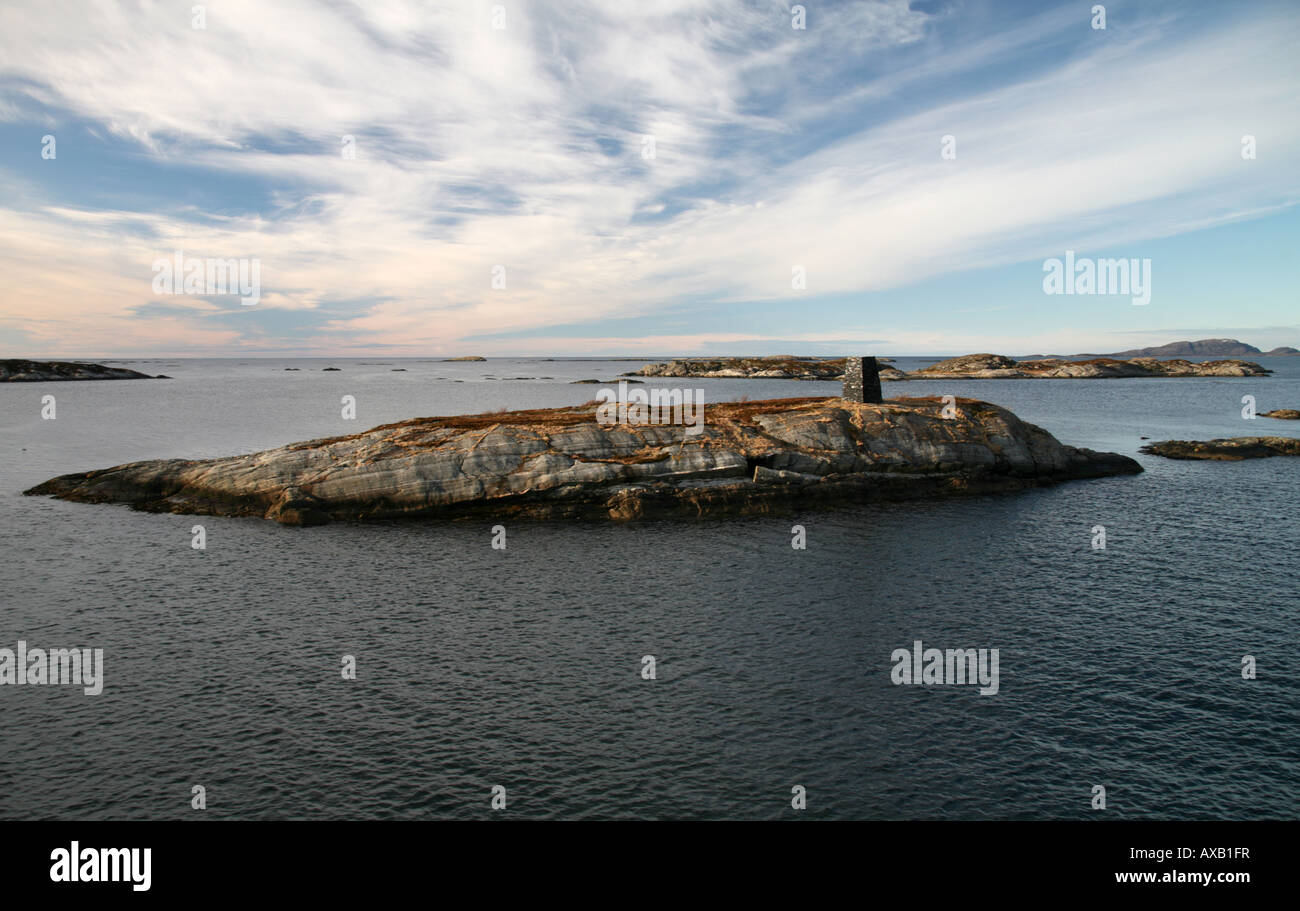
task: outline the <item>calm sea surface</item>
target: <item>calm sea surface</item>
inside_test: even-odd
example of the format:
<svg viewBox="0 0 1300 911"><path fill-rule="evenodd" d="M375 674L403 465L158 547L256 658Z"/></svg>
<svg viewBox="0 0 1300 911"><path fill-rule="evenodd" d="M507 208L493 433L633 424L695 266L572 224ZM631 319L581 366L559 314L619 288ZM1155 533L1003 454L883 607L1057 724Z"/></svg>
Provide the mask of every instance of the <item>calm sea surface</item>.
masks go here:
<svg viewBox="0 0 1300 911"><path fill-rule="evenodd" d="M209 818L486 818L492 786L506 787L509 816L557 818L1065 818L1089 816L1093 785L1106 787L1109 818L1250 818L1300 815L1300 458L1230 463L1175 462L1137 454L1142 439L1300 434L1296 422L1241 418L1241 396L1255 395L1260 410L1300 406L1300 358L1272 358L1273 378L981 381L885 384L886 396L954 393L1000 403L1068 443L1136 455L1147 473L1008 495L727 520L508 523L508 548L494 551L487 522L282 527L270 521L163 515L20 496L22 490L55 475L150 458L219 456L356 431L409 417L576 404L596 394L572 379L611 379L641 362L513 359L457 364L425 359L115 361L172 381L0 384L0 646L104 648L106 682L99 697L69 686L0 686L0 819L193 818L191 786L205 786ZM963 686L893 686L890 654L919 638L927 647L1000 649L1000 693L989 697ZM694 379L709 401L837 393L837 383ZM807 788L807 812L790 810L792 786ZM357 680L340 678L341 655L357 657ZM341 419L341 396L357 397L357 421ZM791 549L791 525L806 526L807 550ZM207 526L206 551L189 546L195 522ZM57 420L41 420L41 397L57 397ZM1259 679L1241 679L1242 655L1255 656ZM657 680L641 679L642 656L656 656ZM1107 549L1092 550L1092 526L1106 526Z"/></svg>

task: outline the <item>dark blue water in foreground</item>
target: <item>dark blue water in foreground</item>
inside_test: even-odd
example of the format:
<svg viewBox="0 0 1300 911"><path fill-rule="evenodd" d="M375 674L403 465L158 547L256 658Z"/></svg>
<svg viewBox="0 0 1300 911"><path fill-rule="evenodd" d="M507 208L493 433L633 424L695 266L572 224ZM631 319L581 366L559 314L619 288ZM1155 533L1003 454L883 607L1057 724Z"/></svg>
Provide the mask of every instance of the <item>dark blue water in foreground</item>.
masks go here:
<svg viewBox="0 0 1300 911"><path fill-rule="evenodd" d="M807 818L1065 818L1089 816L1092 785L1106 786L1109 818L1293 818L1300 810L1300 594L1300 458L1204 464L1138 456L1147 473L1010 495L801 513L792 517L633 523L508 523L508 549L492 550L486 522L287 528L266 521L148 514L20 496L20 491L54 475L148 458L224 456L417 416L581 403L595 392L569 380L610 377L639 363L492 359L486 362L246 360L122 362L173 381L0 385L0 645L103 647L105 692L89 698L76 687L0 686L0 818L187 818L192 784L206 787L209 818L486 818L492 785L506 787L510 817L787 818L792 785L808 788ZM1300 358L1269 358L1274 378L887 383L886 396L954 393L998 402L1070 443L1136 455L1141 439L1300 434L1294 422L1241 419L1241 396L1255 394L1260 410L1300 406ZM999 648L1000 693L982 697L971 687L892 686L890 653L918 639L938 648ZM836 384L699 379L708 400L836 393ZM341 655L357 656L358 680L340 679ZM341 420L341 395L357 396L358 420ZM640 679L641 656L656 655L658 680ZM44 394L57 396L57 420L39 419ZM193 524L207 526L207 550L189 547ZM807 550L789 547L794 523L807 527ZM1258 659L1258 680L1241 679L1242 655ZM1092 550L1092 526L1107 527L1108 549Z"/></svg>

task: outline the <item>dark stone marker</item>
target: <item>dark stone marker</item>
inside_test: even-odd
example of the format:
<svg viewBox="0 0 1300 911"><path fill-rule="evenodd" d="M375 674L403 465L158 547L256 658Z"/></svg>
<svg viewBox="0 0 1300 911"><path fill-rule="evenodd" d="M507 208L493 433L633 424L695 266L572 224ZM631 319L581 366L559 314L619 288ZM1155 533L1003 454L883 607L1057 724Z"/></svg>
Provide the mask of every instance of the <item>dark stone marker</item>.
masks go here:
<svg viewBox="0 0 1300 911"><path fill-rule="evenodd" d="M879 403L883 401L878 365L874 357L847 357L842 389L842 398L848 401L859 403Z"/></svg>

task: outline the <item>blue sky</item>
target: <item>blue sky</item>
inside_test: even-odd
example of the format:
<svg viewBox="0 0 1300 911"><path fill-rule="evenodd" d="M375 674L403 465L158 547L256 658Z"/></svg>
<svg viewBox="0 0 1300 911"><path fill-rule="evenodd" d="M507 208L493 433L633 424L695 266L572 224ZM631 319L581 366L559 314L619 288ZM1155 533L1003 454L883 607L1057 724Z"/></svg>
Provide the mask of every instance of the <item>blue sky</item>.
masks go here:
<svg viewBox="0 0 1300 911"><path fill-rule="evenodd" d="M1293 3L1105 3L1106 29L1095 28L1094 3L892 2L804 3L806 28L794 29L790 3L682 2L209 2L196 29L187 4L15 2L0 8L0 356L341 355L807 353L1105 352L1185 338L1232 336L1265 347L1300 344L1297 289L1300 267L1300 8ZM1120 295L1056 296L1043 293L1043 261L1072 249L1078 257L1150 259L1152 300L1143 307ZM231 295L157 293L152 263L180 249L187 258L257 258L262 297L250 308ZM56 157L41 157L43 136L55 136ZM1245 135L1255 137L1256 157L1242 158ZM343 136L354 136L355 159L342 156Z"/></svg>

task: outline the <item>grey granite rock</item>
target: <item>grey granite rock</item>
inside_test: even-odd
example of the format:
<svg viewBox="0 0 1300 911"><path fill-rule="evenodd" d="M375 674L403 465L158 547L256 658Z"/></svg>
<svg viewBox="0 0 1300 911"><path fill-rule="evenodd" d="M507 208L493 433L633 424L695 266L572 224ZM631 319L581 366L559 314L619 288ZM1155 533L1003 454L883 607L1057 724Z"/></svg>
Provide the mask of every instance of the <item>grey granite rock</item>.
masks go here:
<svg viewBox="0 0 1300 911"><path fill-rule="evenodd" d="M785 506L1010 490L1071 479L1141 472L1140 466L1128 457L1069 447L996 405L958 398L955 416L944 417L939 398L903 399L877 404L854 404L834 397L709 404L698 435L679 424L601 425L594 406L410 420L349 436L303 442L253 454L212 459L146 461L54 478L26 492L83 502L127 504L148 511L263 517L291 525L317 525L333 520L371 520L426 517L541 517L596 516L624 519L652 513L689 514L768 511Z"/></svg>

